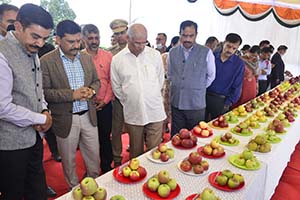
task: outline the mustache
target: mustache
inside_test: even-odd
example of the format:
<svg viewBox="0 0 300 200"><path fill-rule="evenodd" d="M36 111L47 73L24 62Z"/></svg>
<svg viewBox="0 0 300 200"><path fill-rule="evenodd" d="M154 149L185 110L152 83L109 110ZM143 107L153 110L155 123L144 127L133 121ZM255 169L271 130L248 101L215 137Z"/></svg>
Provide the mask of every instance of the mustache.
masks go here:
<svg viewBox="0 0 300 200"><path fill-rule="evenodd" d="M81 49L79 48L74 48L69 51L79 51Z"/></svg>
<svg viewBox="0 0 300 200"><path fill-rule="evenodd" d="M30 47L38 50L39 48L40 50L40 47L36 45L29 45Z"/></svg>
<svg viewBox="0 0 300 200"><path fill-rule="evenodd" d="M93 43L89 46L94 47L98 47L99 45L95 43Z"/></svg>
<svg viewBox="0 0 300 200"><path fill-rule="evenodd" d="M192 42L188 41L186 41L182 43L186 44L192 44Z"/></svg>

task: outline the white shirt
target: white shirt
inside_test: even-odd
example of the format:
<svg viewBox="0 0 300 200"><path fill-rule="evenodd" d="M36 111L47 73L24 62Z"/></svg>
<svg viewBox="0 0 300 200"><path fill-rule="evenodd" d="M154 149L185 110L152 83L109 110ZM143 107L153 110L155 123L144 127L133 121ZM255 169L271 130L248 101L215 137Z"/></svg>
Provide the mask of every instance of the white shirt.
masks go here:
<svg viewBox="0 0 300 200"><path fill-rule="evenodd" d="M142 53L140 53L137 57L129 51L128 47L124 48L123 50L113 57L111 65L111 82L113 91L115 95L120 101L123 106L124 119L126 123L134 125L145 125L149 123L162 121L166 118L161 91L164 79L164 72L162 58L159 51L146 46Z"/></svg>
<svg viewBox="0 0 300 200"><path fill-rule="evenodd" d="M259 73L258 80L267 80L267 75L270 75L271 73L272 68L271 61L267 60L260 60L259 58L258 64L259 68L258 66L259 70L258 68ZM262 70L266 72L266 74L261 74L261 72Z"/></svg>

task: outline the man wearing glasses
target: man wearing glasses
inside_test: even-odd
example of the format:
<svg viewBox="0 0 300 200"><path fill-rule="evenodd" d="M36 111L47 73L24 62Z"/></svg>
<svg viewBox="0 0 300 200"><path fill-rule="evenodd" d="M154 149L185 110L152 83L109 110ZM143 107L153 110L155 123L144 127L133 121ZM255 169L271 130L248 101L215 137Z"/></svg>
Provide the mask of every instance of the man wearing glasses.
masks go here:
<svg viewBox="0 0 300 200"><path fill-rule="evenodd" d="M159 52L147 46L147 29L141 24L133 24L128 31L128 46L116 55L113 58L111 66L111 82L113 91L115 95L120 101L123 106L125 124L129 131L130 139L130 159L138 156L144 152L144 140L148 150L158 145L161 141L161 134L163 121L166 117L164 110L161 92L164 79L164 71L161 56Z"/></svg>

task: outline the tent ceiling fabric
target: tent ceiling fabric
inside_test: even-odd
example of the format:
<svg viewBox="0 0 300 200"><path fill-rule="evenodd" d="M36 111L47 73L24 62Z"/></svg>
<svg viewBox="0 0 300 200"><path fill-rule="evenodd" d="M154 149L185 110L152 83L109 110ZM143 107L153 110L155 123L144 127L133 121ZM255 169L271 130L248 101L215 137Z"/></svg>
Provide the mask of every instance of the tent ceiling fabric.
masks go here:
<svg viewBox="0 0 300 200"><path fill-rule="evenodd" d="M234 0L214 0L215 7L220 14L225 15L230 15L234 13L239 10L243 16L249 20L253 21L257 21L262 19L272 13L277 21L282 25L289 28L299 26L300 24L300 0L246 0L242 1Z"/></svg>

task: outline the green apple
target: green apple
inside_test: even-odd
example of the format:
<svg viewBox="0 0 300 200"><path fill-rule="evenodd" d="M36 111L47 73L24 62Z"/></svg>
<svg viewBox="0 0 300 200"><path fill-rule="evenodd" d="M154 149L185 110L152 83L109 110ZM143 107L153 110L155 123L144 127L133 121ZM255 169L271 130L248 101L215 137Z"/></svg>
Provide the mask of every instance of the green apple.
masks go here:
<svg viewBox="0 0 300 200"><path fill-rule="evenodd" d="M74 189L73 189L72 193L74 200L82 200L83 196L82 192L79 186L77 187Z"/></svg>
<svg viewBox="0 0 300 200"><path fill-rule="evenodd" d="M147 181L147 186L149 190L153 192L157 191L158 188L160 184L157 178L153 177L151 178Z"/></svg>
<svg viewBox="0 0 300 200"><path fill-rule="evenodd" d="M216 198L213 190L209 188L206 188L202 191L201 196L201 200L215 200L215 198Z"/></svg>
<svg viewBox="0 0 300 200"><path fill-rule="evenodd" d="M174 149L170 148L169 148L166 150L166 154L170 157L170 159L174 158Z"/></svg>
<svg viewBox="0 0 300 200"><path fill-rule="evenodd" d="M127 200L121 195L115 195L111 197L110 200Z"/></svg>
<svg viewBox="0 0 300 200"><path fill-rule="evenodd" d="M129 161L129 165L128 166L133 170L139 169L138 168L140 164L138 159L136 158L134 158Z"/></svg>
<svg viewBox="0 0 300 200"><path fill-rule="evenodd" d="M162 143L158 145L158 150L163 153L164 152L166 152L168 148L166 144L164 143Z"/></svg>
<svg viewBox="0 0 300 200"><path fill-rule="evenodd" d="M244 177L240 174L234 174L233 177L234 178L239 181L240 184L244 182Z"/></svg>
<svg viewBox="0 0 300 200"><path fill-rule="evenodd" d="M132 171L130 167L127 166L123 168L122 171L124 177L129 177L131 172Z"/></svg>
<svg viewBox="0 0 300 200"><path fill-rule="evenodd" d="M256 166L256 162L250 159L249 159L245 162L245 166L248 168L255 168Z"/></svg>
<svg viewBox="0 0 300 200"><path fill-rule="evenodd" d="M175 190L177 186L177 182L176 179L172 178L170 178L168 183L167 183L171 190Z"/></svg>
<svg viewBox="0 0 300 200"><path fill-rule="evenodd" d="M96 199L92 196L85 196L81 199L84 200L94 200Z"/></svg>
<svg viewBox="0 0 300 200"><path fill-rule="evenodd" d="M242 166L245 165L245 159L241 157L239 157L235 159L234 162L235 163L238 165Z"/></svg>
<svg viewBox="0 0 300 200"><path fill-rule="evenodd" d="M91 177L86 177L81 181L80 186L80 188L82 192L83 195L88 196L93 195L96 191L98 187L97 182Z"/></svg>
<svg viewBox="0 0 300 200"><path fill-rule="evenodd" d="M171 190L169 186L166 184L161 184L158 188L158 190L157 191L159 196L163 198L165 198L169 196Z"/></svg>
<svg viewBox="0 0 300 200"><path fill-rule="evenodd" d="M257 143L254 141L250 141L252 142L249 142L247 146L249 150L253 151L257 151L257 147L258 147Z"/></svg>
<svg viewBox="0 0 300 200"><path fill-rule="evenodd" d="M161 154L161 152L157 149L151 152L151 154L153 159L158 160L160 158Z"/></svg>
<svg viewBox="0 0 300 200"><path fill-rule="evenodd" d="M227 184L228 177L224 175L219 175L216 177L216 181L219 185L224 186Z"/></svg>
<svg viewBox="0 0 300 200"><path fill-rule="evenodd" d="M97 190L93 195L93 196L95 199L96 200L105 200L107 196L107 193L105 189L101 187L98 187Z"/></svg>
<svg viewBox="0 0 300 200"><path fill-rule="evenodd" d="M244 150L242 153L244 159L245 158L247 160L252 158L253 156L253 155L252 151L248 150Z"/></svg>
<svg viewBox="0 0 300 200"><path fill-rule="evenodd" d="M163 170L159 172L158 175L158 180L161 184L165 184L169 182L170 176L169 177L169 172L165 170Z"/></svg>
<svg viewBox="0 0 300 200"><path fill-rule="evenodd" d="M254 140L257 144L261 145L265 143L266 143L266 138L262 135L257 135L254 139Z"/></svg>
<svg viewBox="0 0 300 200"><path fill-rule="evenodd" d="M227 169L226 169L222 171L222 175L224 175L228 178L232 178L233 174L231 170Z"/></svg>
<svg viewBox="0 0 300 200"><path fill-rule="evenodd" d="M240 183L237 179L233 178L230 178L228 181L228 187L233 189L238 187L240 184Z"/></svg>

